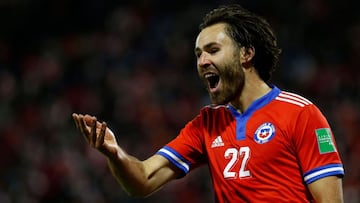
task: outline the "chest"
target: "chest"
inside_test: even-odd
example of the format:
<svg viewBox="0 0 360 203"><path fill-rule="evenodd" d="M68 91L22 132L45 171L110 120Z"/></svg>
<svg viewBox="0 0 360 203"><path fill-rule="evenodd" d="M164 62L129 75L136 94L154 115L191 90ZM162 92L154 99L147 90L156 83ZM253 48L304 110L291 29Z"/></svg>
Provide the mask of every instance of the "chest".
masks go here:
<svg viewBox="0 0 360 203"><path fill-rule="evenodd" d="M278 164L284 165L296 165L296 155L293 148L290 133L287 129L286 122L278 122L276 118L263 116L244 120L229 119L218 123L219 128L213 128L209 127L205 134L206 152L207 150L208 160L214 168L214 170L219 170L218 172L223 174L224 178L233 178L240 177L244 178L252 176L254 172L267 171L271 173L275 170Z"/></svg>

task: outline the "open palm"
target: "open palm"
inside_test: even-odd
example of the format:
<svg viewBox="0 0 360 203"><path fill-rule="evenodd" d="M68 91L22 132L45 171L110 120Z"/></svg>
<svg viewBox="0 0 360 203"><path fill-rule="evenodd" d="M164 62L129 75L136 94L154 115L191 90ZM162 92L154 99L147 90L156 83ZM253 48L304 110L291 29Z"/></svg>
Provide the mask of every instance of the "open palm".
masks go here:
<svg viewBox="0 0 360 203"><path fill-rule="evenodd" d="M117 143L116 139L112 131L108 128L106 123L104 122L100 123L95 117L89 115L85 115L77 114L73 113L73 118L77 128L79 129L81 133L85 138L91 147L95 148L104 154L108 156L115 156L119 147Z"/></svg>

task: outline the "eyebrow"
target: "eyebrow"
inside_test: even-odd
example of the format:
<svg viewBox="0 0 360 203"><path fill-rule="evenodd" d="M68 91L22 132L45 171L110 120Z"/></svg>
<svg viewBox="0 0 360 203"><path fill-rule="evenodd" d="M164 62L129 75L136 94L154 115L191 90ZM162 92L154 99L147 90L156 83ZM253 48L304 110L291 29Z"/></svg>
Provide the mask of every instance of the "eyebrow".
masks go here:
<svg viewBox="0 0 360 203"><path fill-rule="evenodd" d="M217 45L219 44L215 42L211 42L207 44L204 46L204 49L208 49L213 46L216 45ZM194 50L195 54L196 53L200 51L202 50L198 47L197 46Z"/></svg>

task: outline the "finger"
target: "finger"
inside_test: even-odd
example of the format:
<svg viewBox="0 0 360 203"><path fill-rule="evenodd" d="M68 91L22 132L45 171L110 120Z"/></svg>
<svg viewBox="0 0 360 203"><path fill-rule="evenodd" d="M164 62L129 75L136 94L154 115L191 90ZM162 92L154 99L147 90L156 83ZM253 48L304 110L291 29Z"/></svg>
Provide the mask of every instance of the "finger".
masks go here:
<svg viewBox="0 0 360 203"><path fill-rule="evenodd" d="M84 133L81 126L81 117L80 119L81 113L80 115L76 114L73 114L74 124L75 122L76 127L80 132L82 135L86 137L84 134Z"/></svg>
<svg viewBox="0 0 360 203"><path fill-rule="evenodd" d="M88 142L90 142L89 135L90 137L90 133L89 130L88 130L84 120L83 117L84 116L80 114L79 116L78 123L80 127L81 128L79 128L82 134Z"/></svg>
<svg viewBox="0 0 360 203"><path fill-rule="evenodd" d="M101 127L100 133L98 139L96 141L96 148L100 148L103 144L104 143L104 139L106 131L107 126L106 122L102 122Z"/></svg>
<svg viewBox="0 0 360 203"><path fill-rule="evenodd" d="M97 125L97 121L95 117L94 120L92 122L90 136L90 145L91 147L95 147L96 142L97 138L97 131L96 133Z"/></svg>
<svg viewBox="0 0 360 203"><path fill-rule="evenodd" d="M76 128L79 129L80 129L78 121L78 115L74 113L73 112L72 117L73 118Z"/></svg>

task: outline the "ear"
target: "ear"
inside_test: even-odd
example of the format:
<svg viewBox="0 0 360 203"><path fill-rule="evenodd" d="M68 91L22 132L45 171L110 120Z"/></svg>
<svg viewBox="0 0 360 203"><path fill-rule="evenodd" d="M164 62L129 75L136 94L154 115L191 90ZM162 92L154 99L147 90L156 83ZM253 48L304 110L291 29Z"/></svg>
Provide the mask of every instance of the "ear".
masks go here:
<svg viewBox="0 0 360 203"><path fill-rule="evenodd" d="M252 60L255 54L255 50L254 47L241 47L240 52L240 62L245 65L246 64L251 63Z"/></svg>

